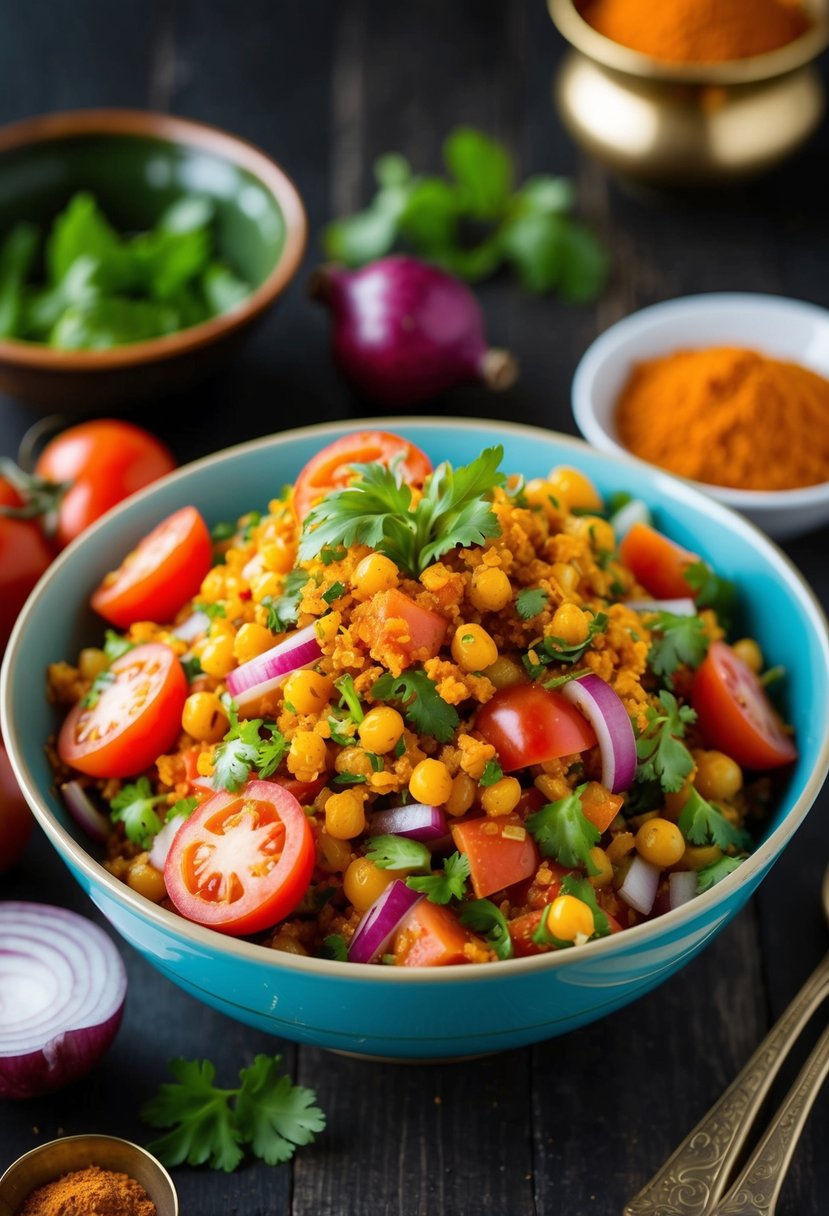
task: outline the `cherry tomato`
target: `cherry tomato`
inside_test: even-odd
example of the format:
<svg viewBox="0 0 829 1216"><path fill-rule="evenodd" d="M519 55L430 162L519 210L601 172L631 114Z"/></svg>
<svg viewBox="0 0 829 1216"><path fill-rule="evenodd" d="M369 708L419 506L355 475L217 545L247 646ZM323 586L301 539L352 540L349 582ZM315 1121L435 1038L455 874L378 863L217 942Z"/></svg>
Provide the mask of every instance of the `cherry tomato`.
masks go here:
<svg viewBox="0 0 829 1216"><path fill-rule="evenodd" d="M31 590L52 561L54 554L37 524L32 521L0 516L0 654L5 646L17 617ZM0 478L0 506L19 507L22 501L15 490L4 480Z"/></svg>
<svg viewBox="0 0 829 1216"><path fill-rule="evenodd" d="M478 712L475 725L486 741L495 746L500 764L505 773L562 756L582 752L596 745L596 735L585 717L559 693L536 684L518 684L499 690Z"/></svg>
<svg viewBox="0 0 829 1216"><path fill-rule="evenodd" d="M108 670L113 679L105 684L93 704L86 706L80 701L71 709L64 722L58 738L58 755L69 766L99 778L124 777L139 774L173 746L180 732L181 714L188 690L185 674L174 652L162 643L149 643L134 648L114 661Z"/></svg>
<svg viewBox="0 0 829 1216"><path fill-rule="evenodd" d="M176 466L172 453L157 439L145 430L125 421L104 419L85 422L63 431L45 446L35 466L35 474L55 483L70 484L59 500L55 541L58 548L63 548L109 509L133 493L172 471Z"/></svg>
<svg viewBox="0 0 829 1216"><path fill-rule="evenodd" d="M281 785L268 781L251 781L239 793L217 792L197 807L185 821L173 841L164 870L167 892L181 916L234 936L256 933L273 925L293 911L307 891L315 863L315 844L309 821L298 801Z"/></svg>
<svg viewBox="0 0 829 1216"><path fill-rule="evenodd" d="M13 771L4 747L0 743L0 872L7 870L19 860L30 837L33 825L33 817L15 779Z"/></svg>
<svg viewBox="0 0 829 1216"><path fill-rule="evenodd" d="M351 478L351 467L356 463L369 463L378 462L388 467L396 458L403 457L397 466L404 481L413 486L421 486L432 469L431 461L425 453L409 441L392 433L376 430L369 430L348 434L328 445L309 461L301 471L295 485L293 499L294 510L298 520L302 521L316 501L333 490L345 487Z"/></svg>
<svg viewBox="0 0 829 1216"><path fill-rule="evenodd" d="M695 673L691 689L691 702L698 715L698 725L708 746L722 750L745 768L756 770L775 768L792 762L797 757L797 749L769 700L755 673L724 642L716 641L711 644L707 655Z"/></svg>
<svg viewBox="0 0 829 1216"><path fill-rule="evenodd" d="M181 606L197 592L212 563L212 544L209 531L199 512L189 505L168 516L127 556L117 570L107 575L91 597L92 607L109 622L121 629L141 620L171 622Z"/></svg>
<svg viewBox="0 0 829 1216"><path fill-rule="evenodd" d="M684 577L684 571L688 566L700 560L698 556L675 543L647 524L638 521L632 525L619 546L619 556L622 562L634 575L639 583L656 599L694 598L694 591Z"/></svg>

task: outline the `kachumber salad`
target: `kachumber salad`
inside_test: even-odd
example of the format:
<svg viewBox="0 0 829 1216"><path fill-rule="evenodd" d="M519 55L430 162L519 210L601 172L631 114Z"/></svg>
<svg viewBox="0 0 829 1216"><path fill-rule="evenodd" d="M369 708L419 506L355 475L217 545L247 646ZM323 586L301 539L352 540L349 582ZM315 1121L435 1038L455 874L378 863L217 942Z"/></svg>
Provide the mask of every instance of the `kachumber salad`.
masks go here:
<svg viewBox="0 0 829 1216"><path fill-rule="evenodd" d="M753 845L749 829L773 797L769 771L792 762L796 746L767 695L763 656L752 638L726 643L735 589L702 561L658 532L637 501L605 501L582 471L561 466L539 481L501 473L501 449L489 448L465 467L438 466L406 439L372 430L349 435L324 448L266 508L211 529L191 505L162 521L91 595L92 607L110 624L104 643L48 670L49 696L67 712L51 753L66 804L90 834L106 841L106 867L138 893L200 924L294 954L402 966L487 962L563 949L631 927L703 893L740 866Z"/></svg>

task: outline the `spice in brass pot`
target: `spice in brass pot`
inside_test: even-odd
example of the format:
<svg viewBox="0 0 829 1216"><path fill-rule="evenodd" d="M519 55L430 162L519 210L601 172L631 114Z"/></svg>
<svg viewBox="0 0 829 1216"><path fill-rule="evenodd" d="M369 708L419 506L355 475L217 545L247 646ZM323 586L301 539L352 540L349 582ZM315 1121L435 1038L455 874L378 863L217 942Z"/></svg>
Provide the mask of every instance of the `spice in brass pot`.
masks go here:
<svg viewBox="0 0 829 1216"><path fill-rule="evenodd" d="M829 381L797 364L776 360L747 349L711 348L680 351L642 362L635 367L617 402L615 422L619 441L636 456L686 478L709 484L749 490L785 490L829 481Z"/></svg>
<svg viewBox="0 0 829 1216"><path fill-rule="evenodd" d="M667 3L656 0L585 0L579 7L582 17L600 33L625 46L663 60L688 63L717 62L745 58L778 49L803 34L811 23L798 0L688 0L671 0Z"/></svg>
<svg viewBox="0 0 829 1216"><path fill-rule="evenodd" d="M92 1165L64 1175L39 1187L26 1200L16 1216L157 1216L156 1206L139 1183L127 1174L107 1170Z"/></svg>

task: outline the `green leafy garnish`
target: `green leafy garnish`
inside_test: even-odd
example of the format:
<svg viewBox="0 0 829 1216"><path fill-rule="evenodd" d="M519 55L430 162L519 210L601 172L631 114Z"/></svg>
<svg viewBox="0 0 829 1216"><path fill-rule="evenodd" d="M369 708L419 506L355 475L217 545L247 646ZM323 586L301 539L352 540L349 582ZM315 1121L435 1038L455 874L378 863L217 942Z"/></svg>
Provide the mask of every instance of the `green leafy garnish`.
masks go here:
<svg viewBox="0 0 829 1216"><path fill-rule="evenodd" d="M513 268L525 289L538 294L555 290L567 300L584 301L592 299L602 290L608 271L608 256L596 236L571 216L575 193L569 180L545 175L529 179L516 190L513 163L506 147L472 127L460 127L451 132L442 146L447 177L415 175L405 157L389 153L374 164L377 192L367 209L329 225L324 234L325 252L330 258L358 267L402 246L470 281L485 279L506 263ZM478 239L468 239L473 230Z"/></svg>
<svg viewBox="0 0 829 1216"><path fill-rule="evenodd" d="M658 781L665 793L677 792L694 766L693 758L681 739L684 735L686 725L696 720L696 712L689 706L679 706L674 694L662 689L659 694L661 713L651 706L646 710L647 724L643 731L638 731L636 746L638 763L636 782L647 783Z"/></svg>
<svg viewBox="0 0 829 1216"><path fill-rule="evenodd" d="M554 636L546 636L533 644L522 658L525 668L532 679L537 679L548 665L561 663L574 664L582 658L596 636L606 631L609 621L608 615L600 611L588 622L588 633L583 643L569 644L562 638Z"/></svg>
<svg viewBox="0 0 829 1216"><path fill-rule="evenodd" d="M335 582L328 587L322 594L322 598L329 606L345 594L347 589L342 582Z"/></svg>
<svg viewBox="0 0 829 1216"><path fill-rule="evenodd" d="M709 642L703 621L696 615L678 615L660 610L653 621L649 621L649 627L654 634L648 657L648 663L652 672L661 677L668 688L672 687L672 675L683 663L692 668L698 667L707 653Z"/></svg>
<svg viewBox="0 0 829 1216"><path fill-rule="evenodd" d="M700 845L713 844L724 850L733 847L744 849L751 848L751 837L747 832L732 825L720 811L705 800L693 786L680 814L678 824L681 832L691 844Z"/></svg>
<svg viewBox="0 0 829 1216"><path fill-rule="evenodd" d="M323 947L323 956L336 961L345 962L348 958L347 944L343 936L339 934L330 934L324 938L322 945Z"/></svg>
<svg viewBox="0 0 829 1216"><path fill-rule="evenodd" d="M469 465L454 469L445 461L428 476L418 503L412 508L412 489L401 480L398 470L378 464L354 464L354 480L345 488L331 492L311 510L304 522L298 553L300 560L310 560L327 547L362 544L393 559L398 567L414 577L443 554L459 546L478 545L501 532L489 498L492 490L503 483L504 475L497 469L504 452L500 445L486 450Z"/></svg>
<svg viewBox="0 0 829 1216"><path fill-rule="evenodd" d="M267 628L275 633L285 632L293 627L297 621L302 592L309 579L308 573L300 569L293 569L284 576L281 596L265 596L261 603L267 612Z"/></svg>
<svg viewBox="0 0 829 1216"><path fill-rule="evenodd" d="M489 760L485 765L483 772L479 780L479 785L483 787L491 786L503 778L503 771L500 765L494 760Z"/></svg>
<svg viewBox="0 0 829 1216"><path fill-rule="evenodd" d="M701 868L697 873L697 893L701 894L709 890L735 870L747 859L747 855L734 856L724 856L708 866Z"/></svg>
<svg viewBox="0 0 829 1216"><path fill-rule="evenodd" d="M528 620L540 614L549 604L549 594L541 587L529 587L521 590L516 597L515 606L518 614L523 620Z"/></svg>
<svg viewBox="0 0 829 1216"><path fill-rule="evenodd" d="M364 715L360 698L354 686L353 676L346 674L335 681L335 686L341 695L340 706L346 709L351 720L358 725L363 721Z"/></svg>
<svg viewBox="0 0 829 1216"><path fill-rule="evenodd" d="M456 709L441 697L434 682L421 670L410 669L397 676L387 672L375 682L371 694L375 701L395 700L401 703L406 720L420 733L431 736L439 742L450 742L460 722Z"/></svg>
<svg viewBox="0 0 829 1216"><path fill-rule="evenodd" d="M262 719L239 720L234 703L228 698L223 697L230 724L222 742L216 747L213 760L214 770L211 782L214 788L236 792L246 783L252 771L256 770L260 778L271 776L278 768L288 748L288 743L273 723L264 723ZM268 736L263 739L260 732L263 728Z"/></svg>
<svg viewBox="0 0 829 1216"><path fill-rule="evenodd" d="M194 796L177 800L167 811L164 817L166 823L175 818L184 817L188 817L199 804L200 799Z"/></svg>
<svg viewBox="0 0 829 1216"><path fill-rule="evenodd" d="M105 640L103 650L109 662L113 662L134 648L135 644L113 630L107 629L105 633Z"/></svg>
<svg viewBox="0 0 829 1216"><path fill-rule="evenodd" d="M354 745L354 735L347 732L344 728L343 720L333 715L329 715L328 722L331 740L344 748Z"/></svg>
<svg viewBox="0 0 829 1216"><path fill-rule="evenodd" d="M215 542L219 543L232 538L236 535L237 527L235 523L227 521L218 521L211 529L211 539Z"/></svg>
<svg viewBox="0 0 829 1216"><path fill-rule="evenodd" d="M704 562L700 560L685 567L683 571L683 577L693 590L695 603L698 609L708 607L715 611L720 625L727 630L731 627L737 604L737 591L734 583L718 575Z"/></svg>
<svg viewBox="0 0 829 1216"><path fill-rule="evenodd" d="M332 784L340 786L350 786L367 783L367 779L366 775L345 771L337 774L332 780Z"/></svg>
<svg viewBox="0 0 829 1216"><path fill-rule="evenodd" d="M180 661L188 683L192 683L197 677L203 673L203 669L199 657L195 655L183 657Z"/></svg>
<svg viewBox="0 0 829 1216"><path fill-rule="evenodd" d="M486 942L501 961L513 956L513 946L506 919L500 909L488 898L465 902L458 911L458 917L462 924L476 932L484 934Z"/></svg>
<svg viewBox="0 0 829 1216"><path fill-rule="evenodd" d="M416 870L431 871L432 856L426 845L411 839L389 834L372 837L364 855L379 868L394 870Z"/></svg>
<svg viewBox="0 0 829 1216"><path fill-rule="evenodd" d="M272 723L265 723L262 728L267 732L267 738L260 740L255 764L260 778L265 779L274 774L277 770L288 749L288 742L276 726Z"/></svg>
<svg viewBox="0 0 829 1216"><path fill-rule="evenodd" d="M211 621L226 618L226 610L225 605L219 602L206 602L196 601L193 605L194 611L201 613Z"/></svg>
<svg viewBox="0 0 829 1216"><path fill-rule="evenodd" d="M209 1164L211 1168L233 1172L242 1161L244 1145L249 1145L254 1155L273 1166L290 1160L297 1146L308 1144L325 1128L325 1115L317 1105L314 1091L293 1084L288 1076L279 1072L282 1056L256 1055L252 1065L239 1071L240 1086L228 1089L215 1087L215 1066L208 1060L197 1061L173 1060L167 1065L176 1082L161 1084L156 1095L141 1106L141 1118L153 1127L173 1129L147 1147L167 1166Z"/></svg>
<svg viewBox="0 0 829 1216"><path fill-rule="evenodd" d="M453 898L461 900L466 893L470 869L469 857L456 851L445 860L442 873L407 878L406 883L410 888L426 895L428 900L437 904L447 905Z"/></svg>
<svg viewBox="0 0 829 1216"><path fill-rule="evenodd" d="M599 906L594 888L590 882L573 874L568 874L563 877L560 888L562 893L571 895L579 899L590 907L594 917L594 936L601 937L609 935L610 928L607 916Z"/></svg>
<svg viewBox="0 0 829 1216"><path fill-rule="evenodd" d="M568 867L584 866L589 874L596 873L596 868L589 856L589 850L599 842L601 833L582 811L581 796L587 787L586 781L566 797L545 805L525 820L525 825L538 844L543 855L553 857L562 865Z"/></svg>
<svg viewBox="0 0 829 1216"><path fill-rule="evenodd" d="M20 326L24 303L24 284L36 259L39 236L37 227L24 221L11 228L0 245L0 338L14 337Z"/></svg>
<svg viewBox="0 0 829 1216"><path fill-rule="evenodd" d="M155 808L168 800L166 795L153 795L151 784L147 776L142 776L134 783L124 785L117 795L110 802L111 819L115 822L123 822L127 838L144 849L150 848L153 840L162 827L162 821Z"/></svg>
<svg viewBox="0 0 829 1216"><path fill-rule="evenodd" d="M81 706L84 708L93 708L97 703L100 697L105 690L114 683L116 678L115 673L108 669L104 669L93 680L87 692L81 700Z"/></svg>

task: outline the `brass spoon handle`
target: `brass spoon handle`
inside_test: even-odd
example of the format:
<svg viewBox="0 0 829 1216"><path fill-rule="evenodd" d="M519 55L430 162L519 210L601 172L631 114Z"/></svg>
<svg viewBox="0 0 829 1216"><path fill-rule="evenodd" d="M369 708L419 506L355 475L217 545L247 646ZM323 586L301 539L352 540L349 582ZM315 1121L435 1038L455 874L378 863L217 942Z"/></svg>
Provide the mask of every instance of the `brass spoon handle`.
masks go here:
<svg viewBox="0 0 829 1216"><path fill-rule="evenodd" d="M772 1216L789 1165L805 1121L829 1070L829 1028L827 1026L806 1062L780 1108L723 1201L716 1207L712 1216Z"/></svg>
<svg viewBox="0 0 829 1216"><path fill-rule="evenodd" d="M829 991L829 958L827 954L814 971L731 1084L660 1169L624 1209L624 1216L708 1216L726 1189L728 1178L754 1120L783 1061L806 1023Z"/></svg>

